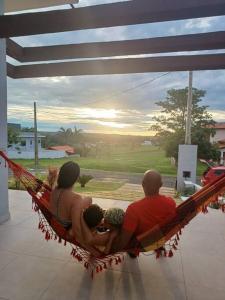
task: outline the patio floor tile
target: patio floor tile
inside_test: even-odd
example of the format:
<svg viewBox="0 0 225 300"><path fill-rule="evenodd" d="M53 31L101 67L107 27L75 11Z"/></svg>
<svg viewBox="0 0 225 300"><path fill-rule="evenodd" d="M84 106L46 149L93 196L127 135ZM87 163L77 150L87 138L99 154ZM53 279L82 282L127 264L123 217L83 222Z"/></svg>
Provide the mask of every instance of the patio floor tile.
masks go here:
<svg viewBox="0 0 225 300"><path fill-rule="evenodd" d="M198 215L184 230L176 252L172 258L161 258L156 260L154 255L141 255L136 260L125 256L125 262L97 275L92 279L83 266L72 259L69 254L71 249L53 241L46 242L42 233L37 229L38 221L36 214L31 209L31 201L29 195L25 192L10 191L10 206L12 219L0 226L0 300L66 300L70 299L85 300L93 300L98 299L103 300L114 299L123 300L128 299L155 300L159 299L192 300L221 300L225 298L225 287L224 283L225 273L224 263L225 259L225 215L216 210L210 210L209 215ZM126 208L129 202L104 199L98 199L93 200L104 208L115 206Z"/></svg>

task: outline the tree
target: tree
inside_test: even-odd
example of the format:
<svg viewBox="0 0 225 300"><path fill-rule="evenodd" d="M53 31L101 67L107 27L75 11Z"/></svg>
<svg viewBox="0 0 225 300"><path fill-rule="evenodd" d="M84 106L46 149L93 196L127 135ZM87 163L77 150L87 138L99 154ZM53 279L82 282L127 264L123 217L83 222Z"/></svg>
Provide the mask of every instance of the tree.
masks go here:
<svg viewBox="0 0 225 300"><path fill-rule="evenodd" d="M71 145L73 143L72 139L73 133L71 128L66 129L63 127L61 127L58 133L58 134L60 138L62 143L67 145Z"/></svg>
<svg viewBox="0 0 225 300"><path fill-rule="evenodd" d="M24 127L20 130L23 132L34 132L34 127Z"/></svg>
<svg viewBox="0 0 225 300"><path fill-rule="evenodd" d="M158 139L159 143L165 150L167 156L172 156L176 158L178 157L178 144L184 144L187 109L188 87L181 89L172 89L168 90L166 100L157 102L155 103L162 108L161 115L153 118L155 124L149 129L156 131L156 136ZM213 127L215 122L207 111L208 106L200 106L200 103L207 92L194 88L193 88L192 111L192 122L191 126L192 134L192 144L198 144L198 157L209 159L208 158L218 159L218 152L215 146L209 142L210 136L216 133Z"/></svg>
<svg viewBox="0 0 225 300"><path fill-rule="evenodd" d="M8 130L8 145L16 144L18 141L18 135L19 135L18 131L9 127Z"/></svg>
<svg viewBox="0 0 225 300"><path fill-rule="evenodd" d="M83 137L83 131L82 129L78 129L75 125L74 127L73 134L73 139L75 144L78 144L82 141Z"/></svg>
<svg viewBox="0 0 225 300"><path fill-rule="evenodd" d="M74 125L74 129L69 128L67 129L63 128L65 127L61 127L58 133L58 137L59 137L61 143L66 144L72 146L74 146L74 144L80 144L81 141L83 137L82 132L83 132L82 129L77 129L76 125L75 127Z"/></svg>

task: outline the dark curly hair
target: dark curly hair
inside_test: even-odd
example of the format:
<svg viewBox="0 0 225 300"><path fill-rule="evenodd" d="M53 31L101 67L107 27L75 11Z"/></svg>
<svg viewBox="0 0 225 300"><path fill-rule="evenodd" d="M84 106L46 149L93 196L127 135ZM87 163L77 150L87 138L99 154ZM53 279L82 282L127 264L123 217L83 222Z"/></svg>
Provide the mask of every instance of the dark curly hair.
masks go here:
<svg viewBox="0 0 225 300"><path fill-rule="evenodd" d="M89 228L93 228L97 226L101 221L103 218L104 214L102 209L96 204L92 204L84 211L83 216L85 222Z"/></svg>
<svg viewBox="0 0 225 300"><path fill-rule="evenodd" d="M77 180L80 174L80 168L78 164L71 161L69 161L62 165L62 166L59 171L57 182L57 187L60 188L68 188L73 186L73 185Z"/></svg>

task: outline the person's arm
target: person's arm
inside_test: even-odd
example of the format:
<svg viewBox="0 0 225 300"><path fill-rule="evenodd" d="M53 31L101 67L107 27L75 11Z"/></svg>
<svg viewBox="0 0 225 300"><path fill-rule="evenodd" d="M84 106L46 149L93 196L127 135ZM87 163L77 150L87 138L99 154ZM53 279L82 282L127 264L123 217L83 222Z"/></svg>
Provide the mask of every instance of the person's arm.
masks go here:
<svg viewBox="0 0 225 300"><path fill-rule="evenodd" d="M80 215L80 218L81 230L84 242L88 244L89 245L94 245L94 240L93 235L90 229L87 225L85 221L84 220L83 215L83 211Z"/></svg>
<svg viewBox="0 0 225 300"><path fill-rule="evenodd" d="M138 225L138 220L134 210L132 207L133 206L128 206L127 210L126 210L123 223L122 228L118 236L114 241L112 247L111 251L116 252L125 249L128 244L133 236L136 229Z"/></svg>
<svg viewBox="0 0 225 300"><path fill-rule="evenodd" d="M85 239L83 235L83 231L81 225L81 209L77 208L73 208L72 213L72 231L74 238L75 236L76 241L80 243L86 250L90 252L90 254L91 254L96 257L99 257L103 254L88 243Z"/></svg>
<svg viewBox="0 0 225 300"><path fill-rule="evenodd" d="M127 231L124 229L122 229L119 235L114 241L112 246L111 249L112 252L115 252L125 249L131 239L133 235L133 232Z"/></svg>
<svg viewBox="0 0 225 300"><path fill-rule="evenodd" d="M118 234L118 230L115 230L111 232L109 236L109 238L106 244L104 251L105 254L107 255L111 252L112 244Z"/></svg>

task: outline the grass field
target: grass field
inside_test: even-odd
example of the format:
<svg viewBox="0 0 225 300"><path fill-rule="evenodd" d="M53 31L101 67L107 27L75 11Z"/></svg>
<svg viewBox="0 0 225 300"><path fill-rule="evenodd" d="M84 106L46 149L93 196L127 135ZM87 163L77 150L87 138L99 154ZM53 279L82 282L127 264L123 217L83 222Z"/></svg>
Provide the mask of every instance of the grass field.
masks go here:
<svg viewBox="0 0 225 300"><path fill-rule="evenodd" d="M161 174L168 175L176 175L176 167L171 165L169 158L165 157L164 151L154 146L141 146L134 149L130 149L127 147L116 147L111 149L110 153L107 153L101 156L101 158L91 157L73 157L57 159L39 159L39 167L44 169L50 166L54 166L59 167L65 162L69 160L75 161L79 164L81 168L88 169L92 169L109 171L113 171L133 173L144 173L148 169L154 169L158 170ZM34 160L14 160L18 163L22 165L27 168L34 168ZM197 174L200 176L206 167L203 164L199 163L198 165Z"/></svg>

